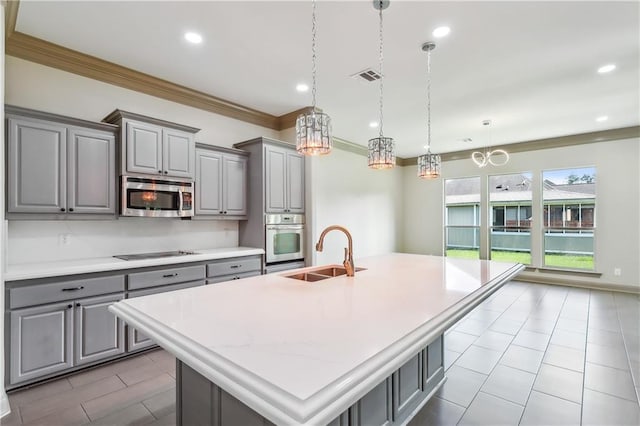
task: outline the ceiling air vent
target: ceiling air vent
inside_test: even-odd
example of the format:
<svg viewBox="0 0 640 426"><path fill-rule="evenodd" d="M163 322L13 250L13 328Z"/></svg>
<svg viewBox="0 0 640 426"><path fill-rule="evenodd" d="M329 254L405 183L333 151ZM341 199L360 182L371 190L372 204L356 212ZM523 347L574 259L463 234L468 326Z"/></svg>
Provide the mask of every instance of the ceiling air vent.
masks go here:
<svg viewBox="0 0 640 426"><path fill-rule="evenodd" d="M353 78L366 82L372 82L380 79L381 78L381 74L374 70L370 68L369 68L354 74L350 76Z"/></svg>

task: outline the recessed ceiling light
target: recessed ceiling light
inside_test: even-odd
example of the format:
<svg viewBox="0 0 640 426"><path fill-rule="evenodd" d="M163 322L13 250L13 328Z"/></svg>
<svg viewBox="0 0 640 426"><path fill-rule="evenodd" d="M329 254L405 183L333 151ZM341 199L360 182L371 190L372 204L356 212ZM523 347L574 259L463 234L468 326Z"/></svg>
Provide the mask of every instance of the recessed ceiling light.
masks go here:
<svg viewBox="0 0 640 426"><path fill-rule="evenodd" d="M296 90L299 92L306 92L309 90L309 86L308 85L303 83L300 83L296 85Z"/></svg>
<svg viewBox="0 0 640 426"><path fill-rule="evenodd" d="M194 44L198 44L202 42L202 37L201 35L194 32L188 32L184 34L184 38L188 41Z"/></svg>
<svg viewBox="0 0 640 426"><path fill-rule="evenodd" d="M378 123L378 122L373 121L369 123L369 127L373 128L377 128L379 124Z"/></svg>
<svg viewBox="0 0 640 426"><path fill-rule="evenodd" d="M603 66L602 65L599 69L598 67L598 73L608 73L616 69L616 65L614 64L608 64Z"/></svg>
<svg viewBox="0 0 640 426"><path fill-rule="evenodd" d="M446 36L450 33L450 28L446 26L442 26L435 29L432 33L433 36L437 38L440 38Z"/></svg>
<svg viewBox="0 0 640 426"><path fill-rule="evenodd" d="M608 120L608 116L600 116L596 118L596 121L599 122L603 122Z"/></svg>

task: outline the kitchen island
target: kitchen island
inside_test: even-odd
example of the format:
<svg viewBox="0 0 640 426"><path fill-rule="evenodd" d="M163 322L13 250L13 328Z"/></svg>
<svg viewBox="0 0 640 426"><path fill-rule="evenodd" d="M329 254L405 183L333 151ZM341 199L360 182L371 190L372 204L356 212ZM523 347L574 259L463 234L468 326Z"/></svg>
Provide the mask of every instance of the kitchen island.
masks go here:
<svg viewBox="0 0 640 426"><path fill-rule="evenodd" d="M521 264L404 254L391 254L358 260L355 265L360 269L353 278L344 275L313 282L302 281L288 276L320 269L315 267L121 301L111 306L111 311L147 335L177 358L177 424L374 424L403 424L412 417L445 380L443 361L443 332L524 268Z"/></svg>

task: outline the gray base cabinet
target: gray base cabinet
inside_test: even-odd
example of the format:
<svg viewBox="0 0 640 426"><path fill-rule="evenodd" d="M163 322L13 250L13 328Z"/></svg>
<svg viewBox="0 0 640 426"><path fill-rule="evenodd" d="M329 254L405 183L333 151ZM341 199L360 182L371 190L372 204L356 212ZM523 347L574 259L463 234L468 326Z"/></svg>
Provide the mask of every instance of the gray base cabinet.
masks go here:
<svg viewBox="0 0 640 426"><path fill-rule="evenodd" d="M10 374L10 383L17 383L65 370L73 366L73 320L73 305L69 302L17 310L10 312L11 335Z"/></svg>
<svg viewBox="0 0 640 426"><path fill-rule="evenodd" d="M237 280L254 276L262 275L262 264L263 262L261 254L254 256L248 256L236 258L218 260L207 264L206 274L207 278L206 284L213 284L233 280Z"/></svg>
<svg viewBox="0 0 640 426"><path fill-rule="evenodd" d="M80 365L90 363L121 354L125 352L124 337L124 323L107 310L109 306L123 298L122 294L80 300L76 302L74 314L75 325L74 329L75 335L75 352L74 365Z"/></svg>
<svg viewBox="0 0 640 426"><path fill-rule="evenodd" d="M332 421L329 426L387 426L404 424L409 421L414 412L429 399L444 381L443 350L443 341L441 335ZM178 359L177 364L177 386L176 405L177 425L252 425L259 426L272 425L271 422Z"/></svg>

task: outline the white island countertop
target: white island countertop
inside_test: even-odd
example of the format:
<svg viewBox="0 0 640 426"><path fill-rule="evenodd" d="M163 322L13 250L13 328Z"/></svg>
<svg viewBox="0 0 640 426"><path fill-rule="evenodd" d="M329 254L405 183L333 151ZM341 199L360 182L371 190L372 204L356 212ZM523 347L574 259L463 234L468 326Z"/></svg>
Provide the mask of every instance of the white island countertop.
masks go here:
<svg viewBox="0 0 640 426"><path fill-rule="evenodd" d="M45 262L14 264L8 264L3 277L5 281L23 280L50 277L130 269L154 266L160 266L203 261L244 256L265 254L263 249L244 247L231 247L229 248L201 249L194 249L194 254L179 256L127 261L113 257L91 258L50 262Z"/></svg>
<svg viewBox="0 0 640 426"><path fill-rule="evenodd" d="M404 254L390 254L357 260L355 266L367 268L351 277L341 276L311 283L285 277L296 271L290 271L121 301L109 308L117 315L149 336L165 349L275 424L326 424L428 344L462 316L523 269L521 264Z"/></svg>

